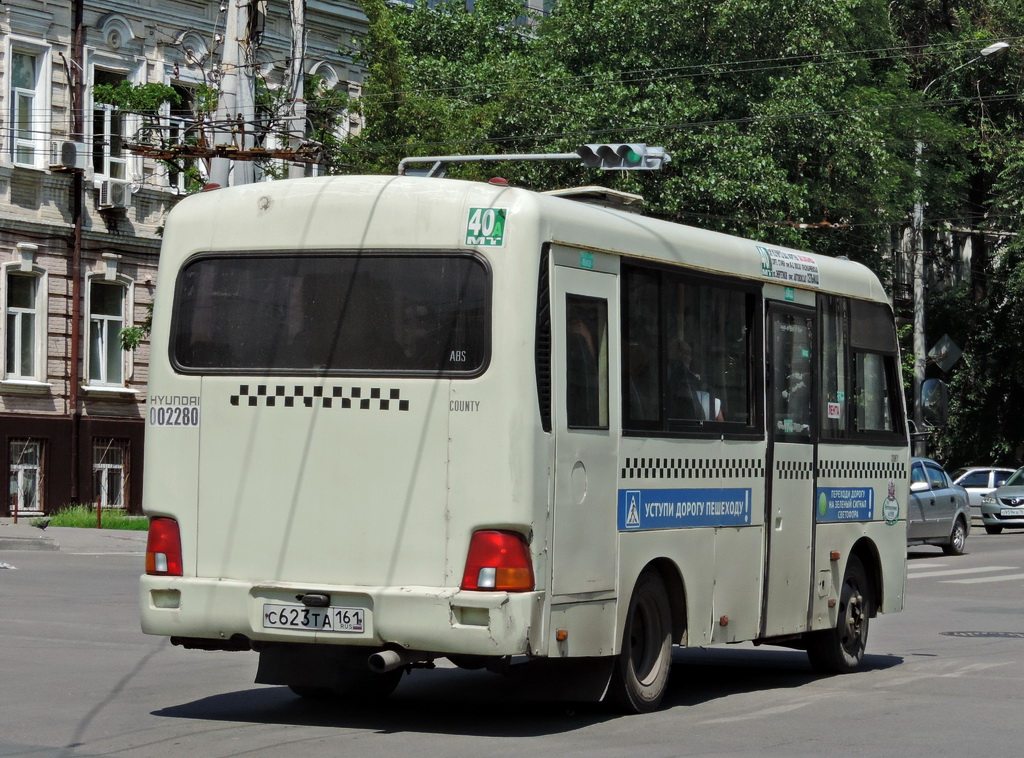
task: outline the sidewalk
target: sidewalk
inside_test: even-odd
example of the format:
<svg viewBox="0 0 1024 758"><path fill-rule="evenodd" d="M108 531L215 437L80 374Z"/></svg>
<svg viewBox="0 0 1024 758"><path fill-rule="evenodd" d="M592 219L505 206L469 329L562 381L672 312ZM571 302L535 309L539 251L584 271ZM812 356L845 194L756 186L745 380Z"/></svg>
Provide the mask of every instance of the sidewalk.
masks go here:
<svg viewBox="0 0 1024 758"><path fill-rule="evenodd" d="M20 519L15 525L10 518L0 518L0 556L9 551L46 550L57 550L74 553L108 554L113 553L144 554L146 549L147 531L65 528L51 527L43 530L33 527L28 519Z"/></svg>

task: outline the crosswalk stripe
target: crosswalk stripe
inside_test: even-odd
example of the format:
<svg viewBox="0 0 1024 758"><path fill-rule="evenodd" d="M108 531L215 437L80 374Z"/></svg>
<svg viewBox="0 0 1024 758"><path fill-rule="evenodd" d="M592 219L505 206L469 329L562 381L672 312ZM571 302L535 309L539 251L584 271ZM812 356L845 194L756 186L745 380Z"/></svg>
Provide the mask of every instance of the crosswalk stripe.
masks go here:
<svg viewBox="0 0 1024 758"><path fill-rule="evenodd" d="M1013 581L1024 580L1024 574L1016 574L1012 575L1003 575L988 577L978 577L969 579L949 580L944 580L944 583L952 583L973 584L991 582Z"/></svg>
<svg viewBox="0 0 1024 758"><path fill-rule="evenodd" d="M936 577L945 576L951 576L1009 570L1019 570L1020 567L998 566L985 566L983 567L921 572L908 573L908 578Z"/></svg>

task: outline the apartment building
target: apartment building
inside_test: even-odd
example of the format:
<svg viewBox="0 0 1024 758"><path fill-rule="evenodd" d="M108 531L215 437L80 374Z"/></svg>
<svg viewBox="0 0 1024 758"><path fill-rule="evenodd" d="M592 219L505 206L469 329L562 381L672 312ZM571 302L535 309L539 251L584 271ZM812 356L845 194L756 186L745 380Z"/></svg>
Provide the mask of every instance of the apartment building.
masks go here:
<svg viewBox="0 0 1024 758"><path fill-rule="evenodd" d="M217 91L223 79L222 52L228 3L208 0L5 0L0 6L0 309L0 464L9 474L9 488L0 515L32 516L53 512L73 501L138 511L141 503L149 344L144 340L133 350L122 349L121 330L144 324L153 300L162 223L177 200L203 182L209 160L198 148L189 153L139 149L156 145L204 143L197 100ZM366 22L355 0L307 0L305 74L316 74L325 87L356 95L362 75L347 53ZM292 31L287 0L240 0L252 3L255 60L248 66L270 93L281 85L290 55ZM147 118L94 98L94 85L159 83L172 88L178 97Z"/></svg>

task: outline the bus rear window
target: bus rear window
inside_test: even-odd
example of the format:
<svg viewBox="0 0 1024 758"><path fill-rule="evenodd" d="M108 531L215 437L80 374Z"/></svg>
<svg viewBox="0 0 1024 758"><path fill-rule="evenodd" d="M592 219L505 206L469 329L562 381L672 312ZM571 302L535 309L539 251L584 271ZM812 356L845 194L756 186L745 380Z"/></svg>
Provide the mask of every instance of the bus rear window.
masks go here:
<svg viewBox="0 0 1024 758"><path fill-rule="evenodd" d="M479 259L468 255L338 254L321 254L200 256L185 265L177 281L170 345L172 364L182 373L367 374L476 375L487 366L490 293L489 271Z"/></svg>

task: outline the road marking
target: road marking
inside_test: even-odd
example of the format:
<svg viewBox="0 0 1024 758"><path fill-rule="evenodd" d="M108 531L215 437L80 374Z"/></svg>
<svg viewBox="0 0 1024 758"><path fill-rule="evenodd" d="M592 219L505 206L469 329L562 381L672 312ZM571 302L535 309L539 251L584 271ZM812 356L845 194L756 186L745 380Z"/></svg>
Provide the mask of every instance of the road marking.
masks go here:
<svg viewBox="0 0 1024 758"><path fill-rule="evenodd" d="M1020 567L996 566L986 566L982 567L923 572L908 573L908 578L936 577L943 576L950 576L979 573L1012 570L1019 570Z"/></svg>
<svg viewBox="0 0 1024 758"><path fill-rule="evenodd" d="M944 583L955 583L972 584L990 582L1015 581L1020 580L1024 580L1024 574L1014 574L1012 575L1002 575L990 577L982 577L969 579L951 580L944 580Z"/></svg>

